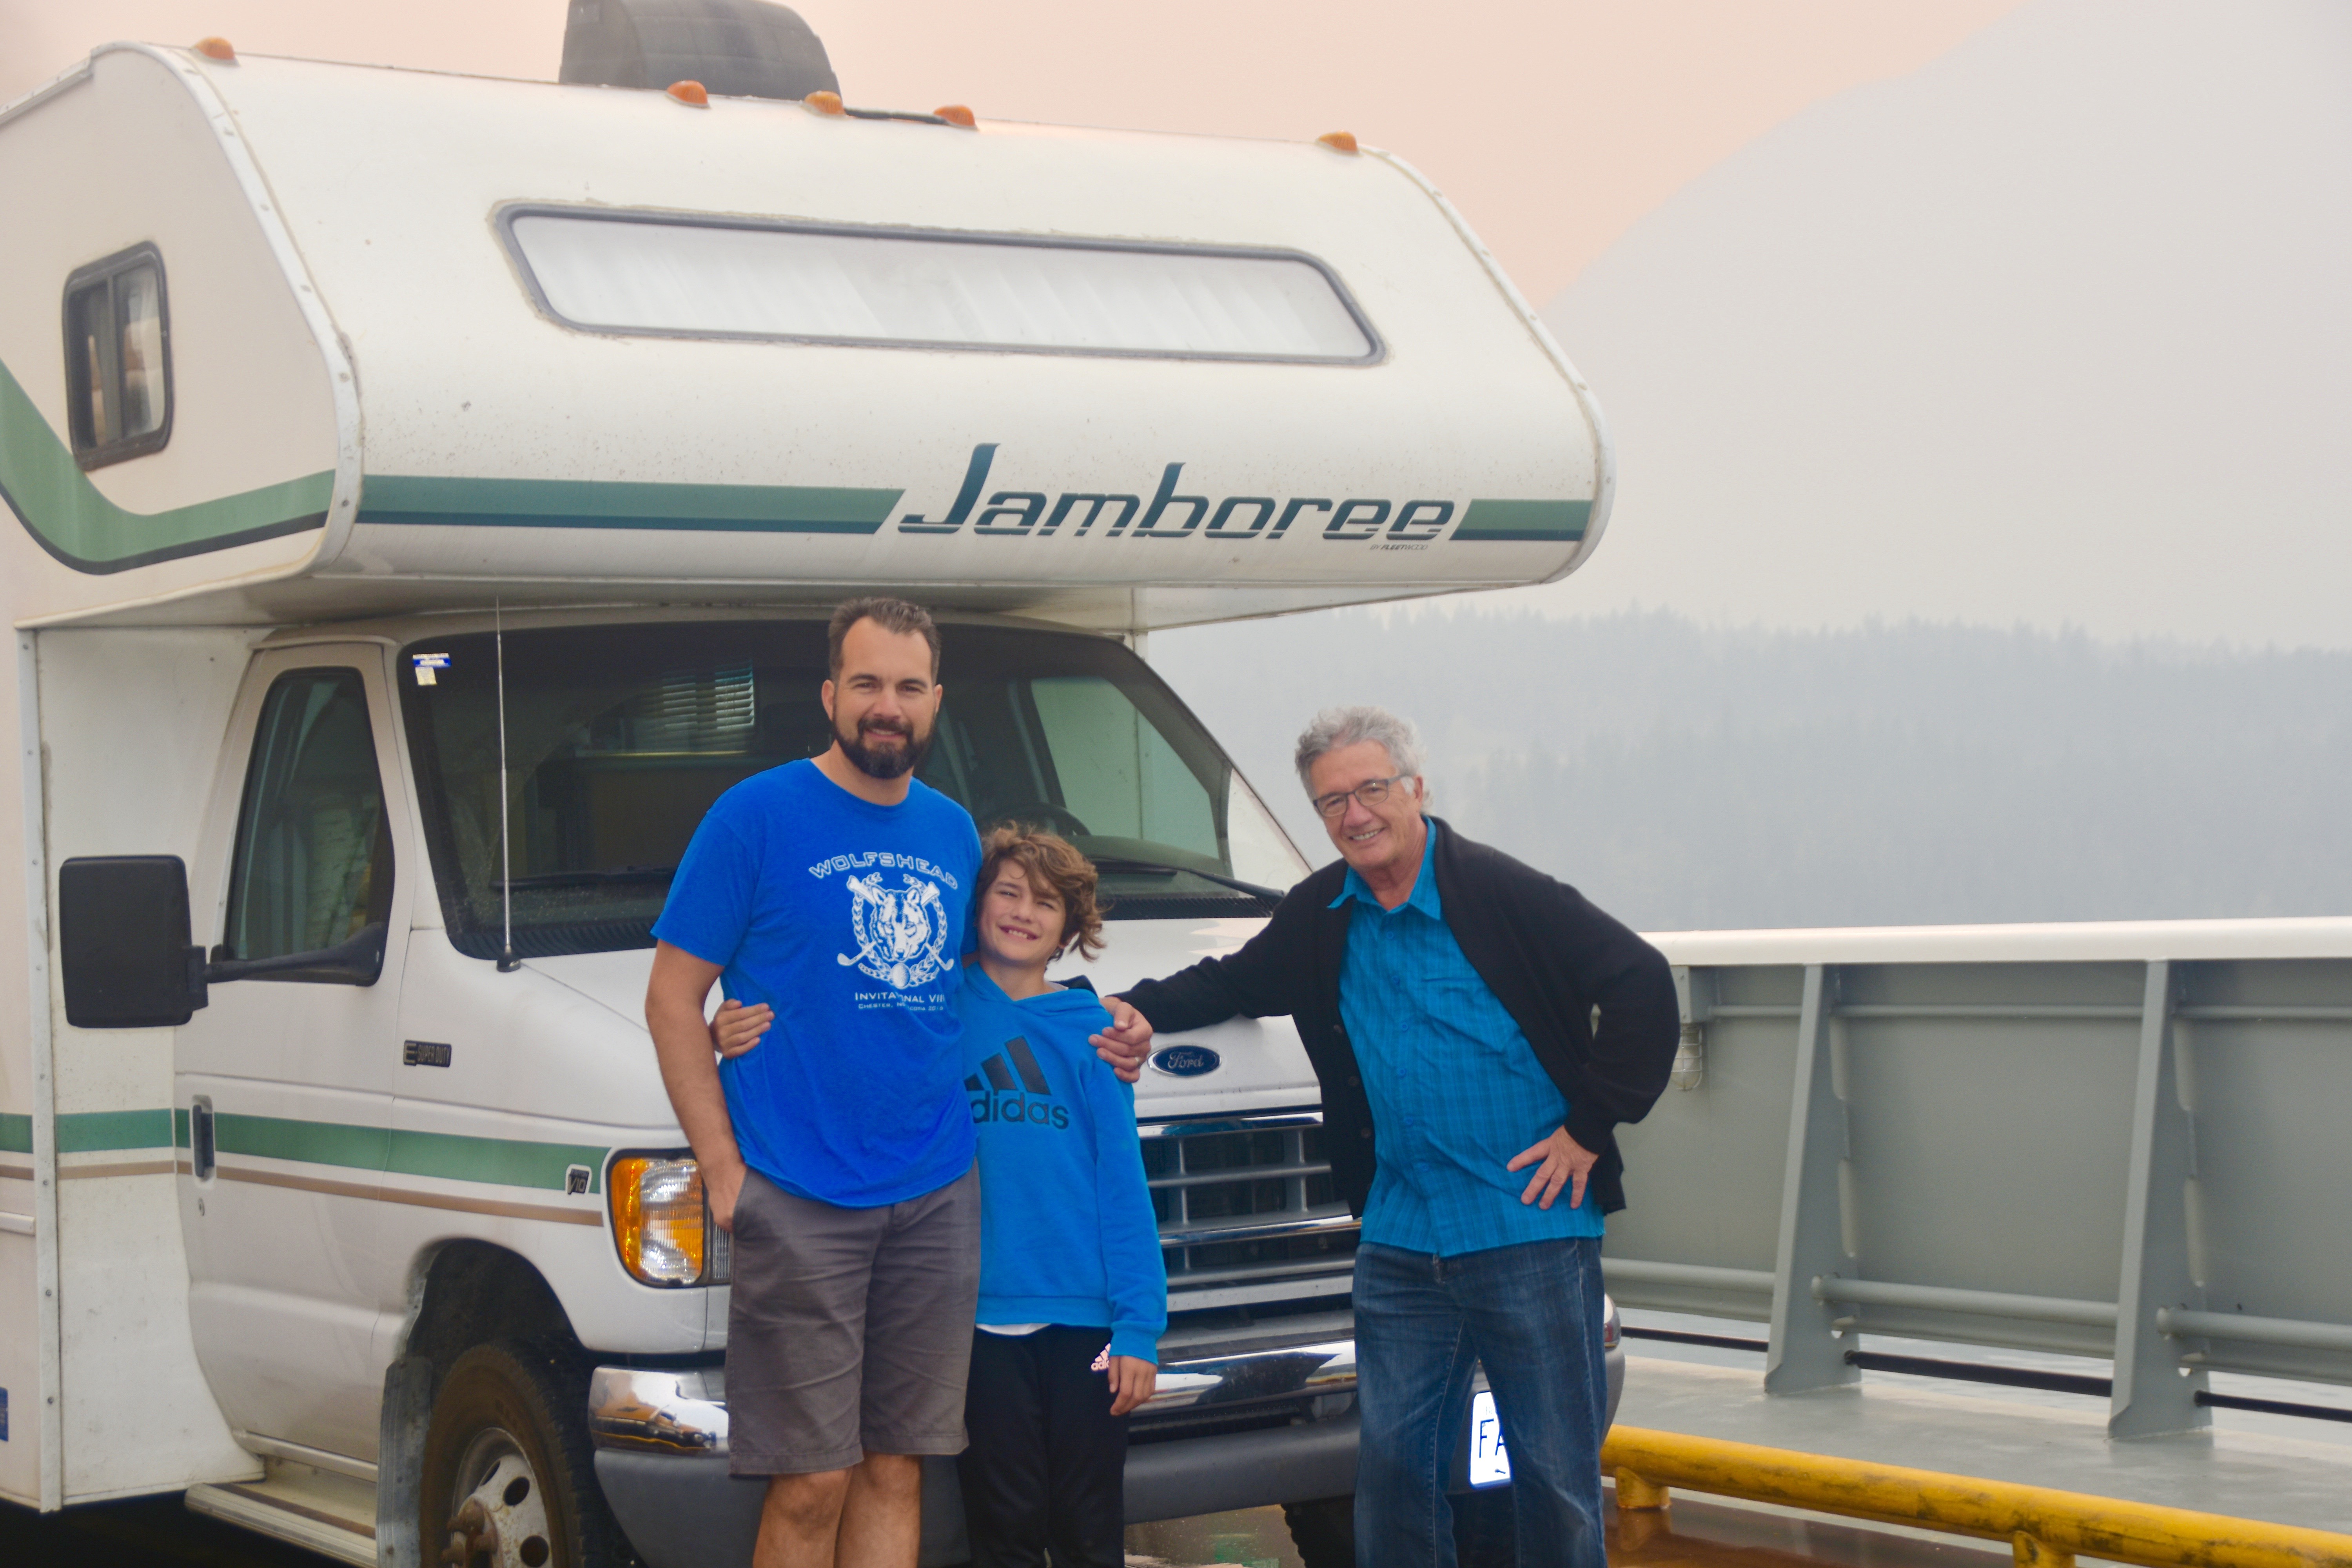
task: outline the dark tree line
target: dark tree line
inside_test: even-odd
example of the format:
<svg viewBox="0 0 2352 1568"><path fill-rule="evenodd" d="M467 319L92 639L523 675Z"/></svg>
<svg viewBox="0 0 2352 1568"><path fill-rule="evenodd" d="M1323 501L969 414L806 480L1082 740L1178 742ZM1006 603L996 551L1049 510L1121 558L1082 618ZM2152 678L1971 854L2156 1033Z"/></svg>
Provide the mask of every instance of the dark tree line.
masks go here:
<svg viewBox="0 0 2352 1568"><path fill-rule="evenodd" d="M1709 628L1664 612L1559 620L1528 611L1339 612L1157 636L1152 661L1225 742L1312 860L1331 854L1289 771L1290 743L1314 705L1376 701L1414 719L1425 735L1438 813L1563 878L1635 925L1650 930L2352 914L2352 654L2095 642L2082 635L1913 624L1815 632Z"/></svg>

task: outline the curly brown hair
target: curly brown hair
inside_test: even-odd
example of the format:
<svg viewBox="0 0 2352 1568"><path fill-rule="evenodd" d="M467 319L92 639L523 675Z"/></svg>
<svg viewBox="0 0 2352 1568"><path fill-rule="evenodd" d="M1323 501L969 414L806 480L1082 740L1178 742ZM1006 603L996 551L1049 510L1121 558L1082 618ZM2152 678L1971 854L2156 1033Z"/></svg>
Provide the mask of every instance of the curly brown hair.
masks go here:
<svg viewBox="0 0 2352 1568"><path fill-rule="evenodd" d="M1023 825L1008 824L993 827L983 840L983 860L977 888L982 896L992 886L1001 866L1008 860L1019 866L1034 889L1050 889L1063 905L1063 932L1055 955L1060 957L1075 945L1081 958L1091 962L1103 949L1101 909L1097 899L1097 871L1091 862L1069 842L1052 833Z"/></svg>

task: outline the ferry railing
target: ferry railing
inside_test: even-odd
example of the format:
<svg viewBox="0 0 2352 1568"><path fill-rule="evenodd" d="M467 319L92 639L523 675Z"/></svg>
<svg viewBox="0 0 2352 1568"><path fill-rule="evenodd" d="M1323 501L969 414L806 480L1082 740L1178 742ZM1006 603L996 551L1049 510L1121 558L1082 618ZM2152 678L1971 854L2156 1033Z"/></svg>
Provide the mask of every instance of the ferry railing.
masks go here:
<svg viewBox="0 0 2352 1568"><path fill-rule="evenodd" d="M1631 1207L1612 1218L1603 1269L1619 1303L1769 1323L1765 1388L1783 1394L1854 1381L1864 1336L1893 1336L2113 1358L2109 1431L2119 1437L2180 1432L2210 1424L2210 1371L2352 1384L2352 919L1654 935L1675 966L1685 1028L1675 1083L1643 1123L1621 1129Z"/></svg>

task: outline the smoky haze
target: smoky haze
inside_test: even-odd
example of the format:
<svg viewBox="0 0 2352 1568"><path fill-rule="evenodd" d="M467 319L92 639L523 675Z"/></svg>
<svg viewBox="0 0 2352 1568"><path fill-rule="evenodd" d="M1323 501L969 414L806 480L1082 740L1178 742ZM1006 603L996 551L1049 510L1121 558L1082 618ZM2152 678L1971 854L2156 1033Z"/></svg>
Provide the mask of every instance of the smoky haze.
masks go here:
<svg viewBox="0 0 2352 1568"><path fill-rule="evenodd" d="M1617 437L1618 503L1593 562L1563 584L1414 609L1334 613L1154 637L1153 660L1220 734L1313 858L1333 853L1289 773L1289 744L1317 705L1374 701L1423 726L1439 812L1651 930L2352 914L2352 619L2344 610L2352 572L2352 11L2332 0L2031 0L1916 72L1824 101L1748 144L1650 212L1545 310L1546 321L1596 390Z"/></svg>
<svg viewBox="0 0 2352 1568"><path fill-rule="evenodd" d="M1418 613L1349 611L1154 636L1151 661L1218 735L1312 861L1334 856L1289 767L1296 736L1318 703L1376 702L1414 720L1423 734L1437 814L1565 880L1640 930L2352 914L2352 840L2342 801L2352 769L2352 652L2236 649L2155 641L2105 645L2082 634L1915 624L1812 631L1712 628L1663 611L1558 619L1531 611L1449 607Z"/></svg>
<svg viewBox="0 0 2352 1568"><path fill-rule="evenodd" d="M1608 536L1589 568L1533 597L1559 612L1663 605L1706 620L1799 626L1908 619L2083 627L2096 636L2352 647L2343 594L2352 569L2352 468L2343 458L2352 393L2352 9L2335 0L2032 0L1907 78L1853 89L1759 137L1654 210L1546 308L1546 321L1596 390L1617 437L1621 489Z"/></svg>

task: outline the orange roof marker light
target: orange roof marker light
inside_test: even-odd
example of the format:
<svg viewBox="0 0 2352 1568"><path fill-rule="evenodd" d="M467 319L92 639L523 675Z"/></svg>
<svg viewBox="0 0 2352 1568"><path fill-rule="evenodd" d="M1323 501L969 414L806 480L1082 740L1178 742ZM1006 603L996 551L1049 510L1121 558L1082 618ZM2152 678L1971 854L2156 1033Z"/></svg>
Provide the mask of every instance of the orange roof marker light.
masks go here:
<svg viewBox="0 0 2352 1568"><path fill-rule="evenodd" d="M666 90L667 95L681 104L700 108L709 108L709 94L703 84L694 79L683 79L673 83Z"/></svg>
<svg viewBox="0 0 2352 1568"><path fill-rule="evenodd" d="M847 113L841 98L836 92L821 89L807 95L803 100L803 106L813 112L828 117L843 117Z"/></svg>
<svg viewBox="0 0 2352 1568"><path fill-rule="evenodd" d="M193 52L220 63L236 64L237 56L233 46L226 37L213 36L199 39L192 47Z"/></svg>
<svg viewBox="0 0 2352 1568"><path fill-rule="evenodd" d="M1316 138L1318 144L1343 153L1353 154L1359 152L1358 141L1352 132L1343 131L1335 131Z"/></svg>
<svg viewBox="0 0 2352 1568"><path fill-rule="evenodd" d="M933 111L936 118L953 125L967 129L976 129L976 117L971 108L959 104L940 107Z"/></svg>

